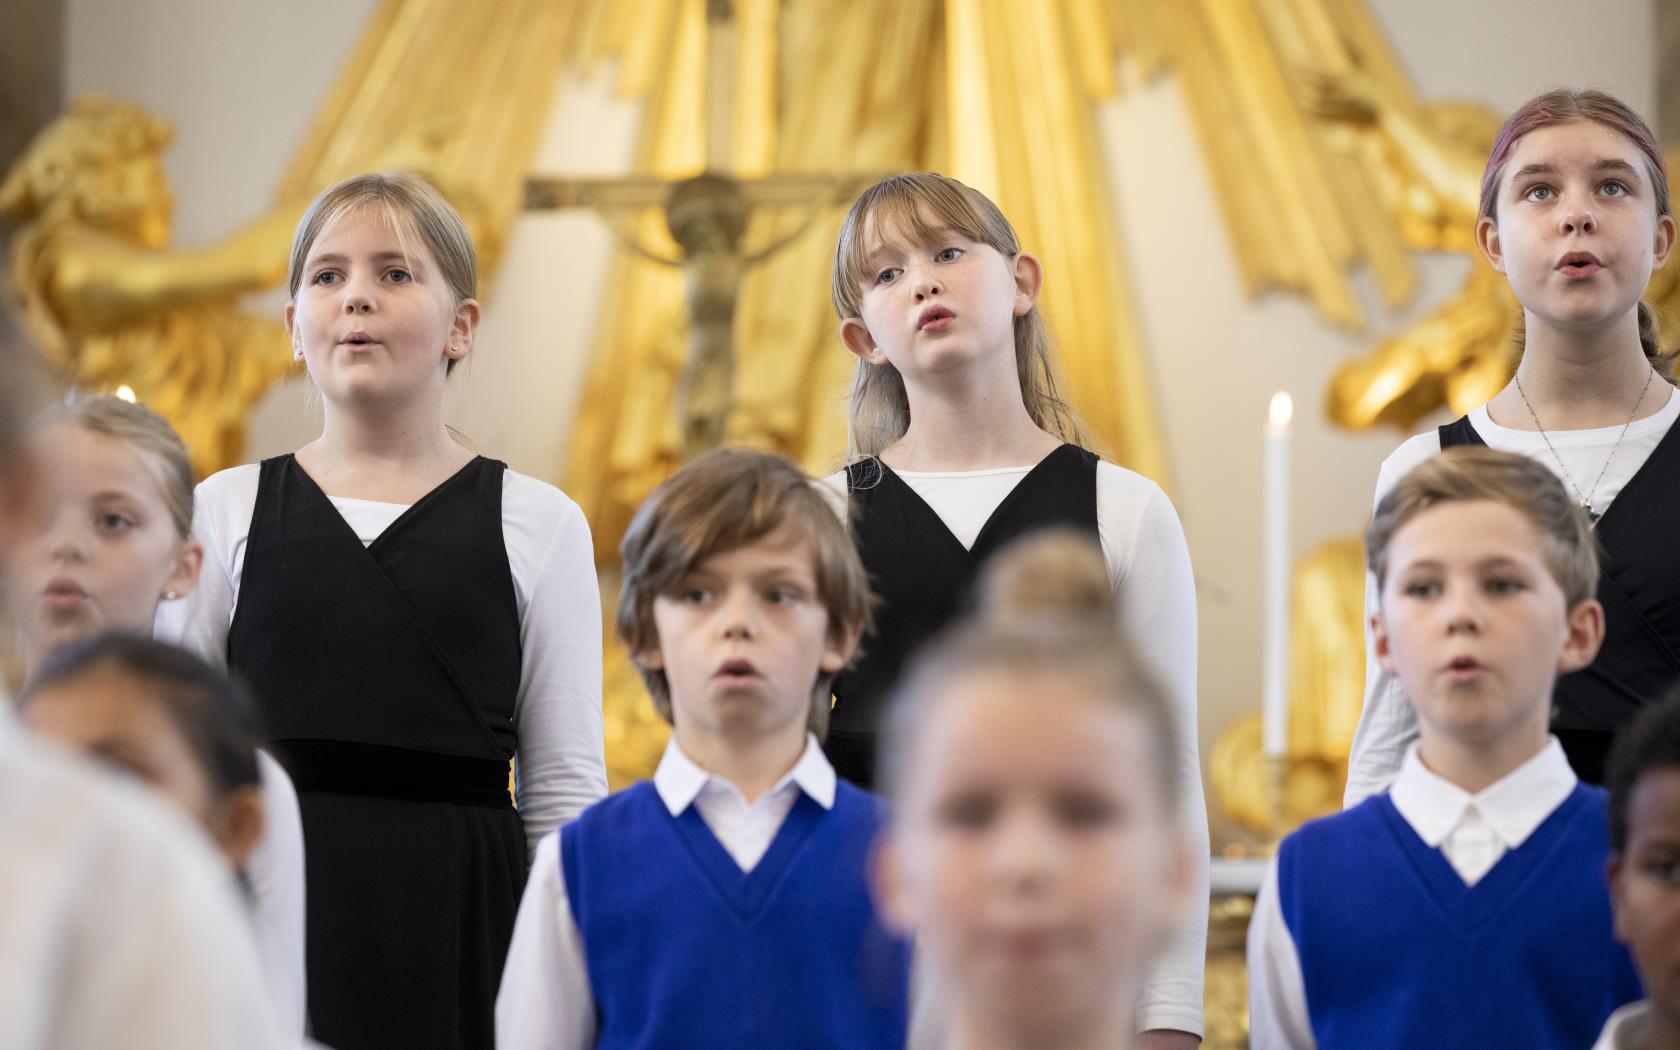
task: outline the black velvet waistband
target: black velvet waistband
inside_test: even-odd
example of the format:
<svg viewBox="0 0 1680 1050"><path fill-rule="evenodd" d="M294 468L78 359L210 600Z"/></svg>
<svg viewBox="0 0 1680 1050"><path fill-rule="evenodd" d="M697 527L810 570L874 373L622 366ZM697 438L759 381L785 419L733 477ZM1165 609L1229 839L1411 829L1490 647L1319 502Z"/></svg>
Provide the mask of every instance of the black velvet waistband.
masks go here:
<svg viewBox="0 0 1680 1050"><path fill-rule="evenodd" d="M507 761L458 756L354 742L302 739L274 741L273 749L300 792L313 791L417 801L432 801L497 808L513 806L508 787L509 768Z"/></svg>

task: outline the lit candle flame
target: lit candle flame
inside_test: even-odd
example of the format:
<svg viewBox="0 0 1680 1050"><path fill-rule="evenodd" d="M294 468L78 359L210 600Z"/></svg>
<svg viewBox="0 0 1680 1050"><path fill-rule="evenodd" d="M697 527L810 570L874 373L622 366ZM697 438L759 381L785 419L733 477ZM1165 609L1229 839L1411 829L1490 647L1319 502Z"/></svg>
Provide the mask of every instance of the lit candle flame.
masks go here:
<svg viewBox="0 0 1680 1050"><path fill-rule="evenodd" d="M1280 390L1274 394L1270 402L1269 415L1269 421L1272 429L1281 429L1288 426L1292 418L1293 412L1293 404L1291 396L1288 392Z"/></svg>
<svg viewBox="0 0 1680 1050"><path fill-rule="evenodd" d="M129 386L125 384L118 387L114 392L114 396L122 400L132 403L136 403L138 399L133 389Z"/></svg>

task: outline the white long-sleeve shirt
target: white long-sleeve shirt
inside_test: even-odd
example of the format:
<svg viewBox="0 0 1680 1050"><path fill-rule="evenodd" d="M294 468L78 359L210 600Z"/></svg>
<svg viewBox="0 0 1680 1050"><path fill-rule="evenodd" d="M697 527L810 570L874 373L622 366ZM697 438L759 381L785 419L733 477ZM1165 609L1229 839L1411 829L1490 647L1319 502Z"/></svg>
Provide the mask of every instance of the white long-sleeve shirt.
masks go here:
<svg viewBox="0 0 1680 1050"><path fill-rule="evenodd" d="M1555 737L1540 753L1474 796L1429 770L1418 757L1415 743L1407 749L1389 795L1396 809L1426 845L1440 850L1467 885L1476 885L1508 851L1517 849L1572 794L1578 781ZM1270 861L1250 924L1247 948L1249 975L1251 1044L1271 1050L1312 1050L1317 1046L1311 1027L1299 957L1279 903L1277 860Z"/></svg>
<svg viewBox="0 0 1680 1050"><path fill-rule="evenodd" d="M1197 745L1197 617L1193 573L1182 527L1170 501L1156 483L1112 463L1100 462L1096 473L1098 532L1117 606L1121 632L1144 671L1166 691L1179 736L1178 810L1198 863L1192 899L1207 901L1209 840ZM1172 1029L1202 1034L1207 908L1189 907L1149 971L1138 1001L1139 1030ZM971 547L988 518L1032 468L1022 467L955 472L895 472L934 511L964 547ZM847 476L841 471L820 482L843 509Z"/></svg>
<svg viewBox="0 0 1680 1050"><path fill-rule="evenodd" d="M1556 473L1574 498L1579 496L1560 468L1559 455L1582 494L1591 492L1594 512L1602 515L1641 467L1680 415L1680 392L1670 388L1667 401L1659 411L1626 427L1625 438L1622 426L1548 432L1555 457L1540 432L1516 430L1493 423L1484 405L1469 413L1470 422L1489 447L1532 457ZM1376 656L1370 618L1379 606L1375 577L1367 574L1365 603L1366 685L1361 716L1351 748L1343 806L1349 807L1385 789L1394 778L1407 749L1417 738L1417 719L1400 680L1383 668ZM1373 509L1406 473L1441 450L1438 432L1431 430L1408 439L1383 462L1379 471Z"/></svg>
<svg viewBox="0 0 1680 1050"><path fill-rule="evenodd" d="M581 935L570 909L560 859L558 833L552 833L539 844L533 869L521 903L496 1004L497 1045L505 1050L590 1050L596 1042L596 1004L588 977ZM751 872L763 857L801 792L826 809L834 807L837 777L815 737L808 735L804 750L793 768L750 805L731 782L705 771L684 754L673 736L653 776L654 789L673 818L693 805L709 829L744 872Z"/></svg>
<svg viewBox="0 0 1680 1050"><path fill-rule="evenodd" d="M12 1050L273 1050L300 1045L281 1032L261 974L250 927L225 864L174 808L23 731L0 709L0 1046Z"/></svg>
<svg viewBox="0 0 1680 1050"><path fill-rule="evenodd" d="M264 824L261 836L246 861L245 872L250 889L252 922L258 950L277 1017L288 1034L302 1038L307 1024L305 859L300 809L294 787L284 770L268 753L258 750L259 777L264 806Z"/></svg>
<svg viewBox="0 0 1680 1050"><path fill-rule="evenodd" d="M522 664L515 716L519 747L519 805L530 853L543 836L606 794L603 745L601 608L588 523L577 504L551 485L507 469L503 479L502 521L520 625ZM261 468L253 463L223 471L201 482L196 491L193 534L205 547L205 564L193 595L160 608L157 633L224 665L228 633L236 607ZM331 501L364 544L370 544L409 507L405 505L330 496Z"/></svg>

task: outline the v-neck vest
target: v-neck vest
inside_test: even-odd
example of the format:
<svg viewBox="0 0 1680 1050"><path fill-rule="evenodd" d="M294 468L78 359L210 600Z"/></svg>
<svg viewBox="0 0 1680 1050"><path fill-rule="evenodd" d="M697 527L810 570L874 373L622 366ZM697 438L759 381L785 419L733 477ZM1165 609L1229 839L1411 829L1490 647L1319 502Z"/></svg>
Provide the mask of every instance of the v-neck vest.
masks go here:
<svg viewBox="0 0 1680 1050"><path fill-rule="evenodd" d="M1578 777L1591 784L1603 783L1605 760L1615 731L1645 705L1661 697L1680 677L1680 559L1670 553L1674 538L1680 535L1680 425L1673 425L1594 526L1600 549L1601 573L1597 596L1605 611L1605 637L1595 661L1585 669L1559 677L1555 686L1552 725ZM1462 445L1487 445L1467 416L1438 429L1442 449Z"/></svg>
<svg viewBox="0 0 1680 1050"><path fill-rule="evenodd" d="M1508 851L1476 885L1466 885L1440 850L1427 846L1384 793L1340 814L1311 822L1285 840L1276 858L1278 903L1298 958L1316 1045L1324 1050L1430 1047L1527 1048L1561 1050L1589 1045L1612 1010L1639 995L1639 984L1626 949L1616 941L1603 871L1609 852L1605 794L1598 789L1579 784L1521 845Z"/></svg>
<svg viewBox="0 0 1680 1050"><path fill-rule="evenodd" d="M691 804L673 817L651 783L643 782L606 799L560 830L559 860L569 910L577 926L599 1026L595 1047L605 1050L680 1046L692 1050L763 1046L843 1050L895 1050L905 1044L908 1008L909 946L882 926L867 888L866 869L880 821L880 800L841 782L830 810L801 793L757 866L744 873Z"/></svg>
<svg viewBox="0 0 1680 1050"><path fill-rule="evenodd" d="M965 548L936 513L897 473L876 458L853 463L847 470L852 533L877 598L874 630L863 639L857 659L834 683L835 702L824 749L839 775L867 789L874 784L876 732L884 715L884 707L912 655L928 639L957 617L971 601L975 576L997 552L1023 536L1042 528L1063 527L1098 535L1096 484L1098 456L1077 446L1064 443L1033 467L997 506L970 547Z"/></svg>
<svg viewBox="0 0 1680 1050"><path fill-rule="evenodd" d="M299 784L376 794L441 793L442 798L488 786L506 806L506 764L515 751L514 710L521 669L519 621L501 522L502 463L478 456L406 511L366 547L338 510L290 454L262 462L239 597L228 640L228 664L248 679L260 698L276 749L298 769Z"/></svg>

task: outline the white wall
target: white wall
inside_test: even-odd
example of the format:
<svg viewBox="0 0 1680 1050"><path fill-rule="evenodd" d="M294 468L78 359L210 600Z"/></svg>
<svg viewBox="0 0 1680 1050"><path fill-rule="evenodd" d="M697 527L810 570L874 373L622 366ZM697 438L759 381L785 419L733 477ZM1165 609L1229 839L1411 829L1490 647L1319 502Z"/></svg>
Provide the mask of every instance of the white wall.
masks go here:
<svg viewBox="0 0 1680 1050"><path fill-rule="evenodd" d="M1387 317L1367 287L1366 306L1379 325L1366 337L1348 338L1321 325L1306 303L1285 296L1244 302L1220 215L1177 89L1170 78L1104 109L1101 118L1116 171L1115 190L1173 468L1172 479L1201 585L1203 750L1231 719L1256 706L1259 659L1259 448L1256 440L1269 391L1285 387L1298 395L1294 544L1298 554L1329 537L1356 533L1362 526L1377 465L1400 435L1346 435L1324 424L1318 405L1333 368L1451 294L1465 269L1462 259L1425 260L1421 293L1405 311ZM174 120L180 133L168 165L178 200L178 242L214 240L268 206L281 171L374 4L372 0L67 0L67 94L99 90L133 99ZM481 447L540 477L556 479L609 255L609 236L587 216L527 216L516 225L488 305L477 361L455 379L451 419ZM1372 0L1424 96L1476 98L1505 109L1555 83L1590 84L1614 90L1650 116L1656 95L1652 0L1481 0ZM628 167L637 116L601 84L561 84L538 166L551 171L612 172ZM315 427L301 383L272 395L253 421L250 458L295 448ZM1148 153L1118 146L1148 141Z"/></svg>

